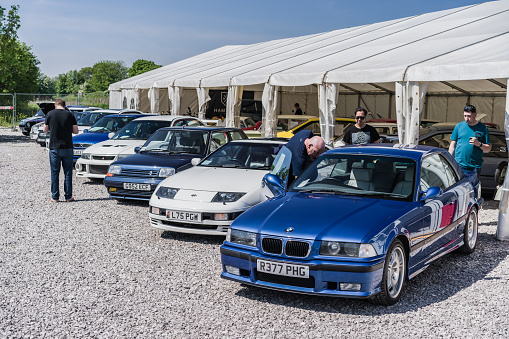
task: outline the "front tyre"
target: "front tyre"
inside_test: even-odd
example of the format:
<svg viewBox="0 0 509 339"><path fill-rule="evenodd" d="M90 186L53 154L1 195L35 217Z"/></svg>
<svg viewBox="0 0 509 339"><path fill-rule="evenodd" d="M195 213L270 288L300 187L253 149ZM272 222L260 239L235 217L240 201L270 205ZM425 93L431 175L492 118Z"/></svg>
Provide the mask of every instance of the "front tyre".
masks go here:
<svg viewBox="0 0 509 339"><path fill-rule="evenodd" d="M472 207L469 212L468 217L465 224L464 231L464 243L462 247L460 247L458 251L465 254L470 254L474 252L477 243L478 233L478 218L477 209L474 207Z"/></svg>
<svg viewBox="0 0 509 339"><path fill-rule="evenodd" d="M406 277L407 263L406 255L404 247L400 240L396 239L391 245L387 253L385 261L383 275L381 285L381 292L374 296L372 300L375 304L386 306L393 305L399 301L404 287Z"/></svg>

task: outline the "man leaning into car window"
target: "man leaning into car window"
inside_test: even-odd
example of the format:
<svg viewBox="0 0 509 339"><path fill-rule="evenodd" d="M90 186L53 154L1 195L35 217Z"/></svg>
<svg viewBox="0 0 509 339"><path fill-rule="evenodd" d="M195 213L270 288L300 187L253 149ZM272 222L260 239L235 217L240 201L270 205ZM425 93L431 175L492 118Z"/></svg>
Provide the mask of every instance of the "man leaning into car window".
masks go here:
<svg viewBox="0 0 509 339"><path fill-rule="evenodd" d="M474 176L479 180L479 175L483 161L483 152L490 152L492 147L487 126L476 120L477 115L475 106L470 105L464 106L464 121L457 124L453 131L449 148L449 153L454 156L456 160L462 169L465 175Z"/></svg>
<svg viewBox="0 0 509 339"><path fill-rule="evenodd" d="M288 186L303 172L305 168L317 158L325 149L325 145L324 141L320 136L316 136L309 130L304 129L304 130L297 132L288 142L286 146L292 153L291 168L291 172L288 177Z"/></svg>
<svg viewBox="0 0 509 339"><path fill-rule="evenodd" d="M49 141L49 154L51 173L51 202L58 202L60 194L59 187L59 179L60 167L62 167L65 176L64 187L65 201L70 202L74 201L72 194L73 150L72 134L78 134L79 132L76 119L72 113L66 109L65 101L58 98L55 102L55 109L48 113L45 120L44 133L50 132Z"/></svg>

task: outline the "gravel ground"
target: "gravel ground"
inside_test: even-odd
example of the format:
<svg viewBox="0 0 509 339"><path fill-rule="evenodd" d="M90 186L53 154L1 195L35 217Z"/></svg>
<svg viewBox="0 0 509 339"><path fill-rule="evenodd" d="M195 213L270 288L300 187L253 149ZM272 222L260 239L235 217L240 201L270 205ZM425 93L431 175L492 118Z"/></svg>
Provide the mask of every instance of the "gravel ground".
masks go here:
<svg viewBox="0 0 509 339"><path fill-rule="evenodd" d="M176 234L155 230L149 226L146 203L119 203L109 199L102 184L77 177L74 182L75 203L50 203L50 179L48 155L44 149L17 132L4 129L0 131L0 193L2 209L0 219L0 338L41 337L55 338L68 337L139 337L143 338L166 337L250 337L264 338L287 337L336 337L345 338L428 337L509 338L509 243L497 241L495 237L498 215L498 202L487 201L480 213L479 241L477 249L471 256L451 254L438 261L409 283L400 302L392 307L375 306L364 300L305 296L247 287L219 278L221 272L219 250L223 238Z"/></svg>

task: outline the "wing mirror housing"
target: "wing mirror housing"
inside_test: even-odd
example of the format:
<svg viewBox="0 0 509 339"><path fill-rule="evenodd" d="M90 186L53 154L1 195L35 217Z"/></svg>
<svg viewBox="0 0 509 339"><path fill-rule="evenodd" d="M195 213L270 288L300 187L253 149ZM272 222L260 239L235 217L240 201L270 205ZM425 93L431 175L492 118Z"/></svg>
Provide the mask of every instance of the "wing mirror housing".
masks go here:
<svg viewBox="0 0 509 339"><path fill-rule="evenodd" d="M442 189L440 187L432 186L434 187L430 187L427 191L423 192L422 193L423 197L422 195L421 201L425 201L426 200L435 198L441 196L443 193Z"/></svg>
<svg viewBox="0 0 509 339"><path fill-rule="evenodd" d="M267 174L263 177L262 182L262 189L264 189L268 188L274 197L280 196L281 195L285 193L285 184L283 180L278 176L273 174Z"/></svg>
<svg viewBox="0 0 509 339"><path fill-rule="evenodd" d="M140 146L136 146L134 149L134 150L135 153L139 153L141 149L141 147Z"/></svg>
<svg viewBox="0 0 509 339"><path fill-rule="evenodd" d="M87 133L88 131L88 129L84 129L83 132L83 133Z"/></svg>
<svg viewBox="0 0 509 339"><path fill-rule="evenodd" d="M108 132L108 138L110 139L116 134L114 132L110 132L109 134Z"/></svg>
<svg viewBox="0 0 509 339"><path fill-rule="evenodd" d="M198 165L202 159L200 158L192 158L191 160L191 164L194 166Z"/></svg>

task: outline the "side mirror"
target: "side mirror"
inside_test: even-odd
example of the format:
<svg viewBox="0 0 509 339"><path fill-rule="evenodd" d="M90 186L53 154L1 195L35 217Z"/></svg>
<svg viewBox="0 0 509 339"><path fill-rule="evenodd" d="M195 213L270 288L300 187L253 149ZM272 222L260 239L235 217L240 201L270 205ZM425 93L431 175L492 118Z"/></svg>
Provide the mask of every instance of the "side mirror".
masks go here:
<svg viewBox="0 0 509 339"><path fill-rule="evenodd" d="M108 138L111 139L115 134L115 132L112 132L108 133Z"/></svg>
<svg viewBox="0 0 509 339"><path fill-rule="evenodd" d="M430 187L427 191L423 192L423 196L424 195L421 199L421 201L425 201L426 200L435 198L443 194L443 192L441 188L434 186L432 187Z"/></svg>
<svg viewBox="0 0 509 339"><path fill-rule="evenodd" d="M191 164L194 166L198 165L202 159L200 158L192 158L191 160Z"/></svg>
<svg viewBox="0 0 509 339"><path fill-rule="evenodd" d="M141 147L140 146L136 146L134 149L134 150L135 153L139 153L141 149Z"/></svg>
<svg viewBox="0 0 509 339"><path fill-rule="evenodd" d="M271 196L276 197L284 194L285 190L285 183L279 176L272 174L267 174L263 177L261 185L262 191L266 198L270 198Z"/></svg>
<svg viewBox="0 0 509 339"><path fill-rule="evenodd" d="M87 133L88 131L88 129L84 129L83 132L83 133Z"/></svg>

